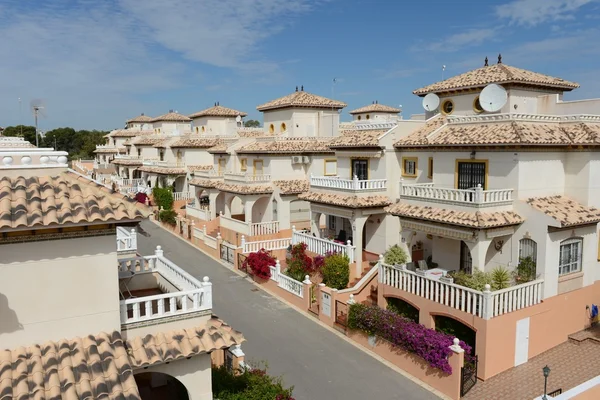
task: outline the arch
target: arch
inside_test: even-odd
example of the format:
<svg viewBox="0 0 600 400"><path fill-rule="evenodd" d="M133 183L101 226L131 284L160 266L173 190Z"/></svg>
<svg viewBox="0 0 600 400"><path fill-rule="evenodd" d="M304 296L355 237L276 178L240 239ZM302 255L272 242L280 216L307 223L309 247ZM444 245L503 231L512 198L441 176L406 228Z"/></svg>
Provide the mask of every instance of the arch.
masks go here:
<svg viewBox="0 0 600 400"><path fill-rule="evenodd" d="M519 260L530 256L533 262L537 262L537 242L530 238L523 238L519 240Z"/></svg>
<svg viewBox="0 0 600 400"><path fill-rule="evenodd" d="M241 221L246 221L245 214L245 204L242 198L236 195L234 195L229 198L228 204L230 212L231 217Z"/></svg>
<svg viewBox="0 0 600 400"><path fill-rule="evenodd" d="M252 206L251 215L251 220L253 223L264 222L268 222L264 220L268 210L269 204L269 197L265 196L260 198L254 202Z"/></svg>
<svg viewBox="0 0 600 400"><path fill-rule="evenodd" d="M158 372L144 372L134 375L135 380L142 400L158 400L162 399L185 400L189 400L190 398L187 390L184 384L180 382L177 378L167 374Z"/></svg>
<svg viewBox="0 0 600 400"><path fill-rule="evenodd" d="M420 309L412 303L398 296L384 296L387 303L387 309L396 312L396 313L417 323L419 323L419 313Z"/></svg>
<svg viewBox="0 0 600 400"><path fill-rule="evenodd" d="M293 223L310 221L310 203L303 200L297 199L293 200L289 203L290 211L290 222Z"/></svg>
<svg viewBox="0 0 600 400"><path fill-rule="evenodd" d="M269 131L270 133L274 133L275 128L274 125L275 124L270 124L269 127Z"/></svg>
<svg viewBox="0 0 600 400"><path fill-rule="evenodd" d="M219 192L215 199L215 211L217 216L221 213L225 214L225 192Z"/></svg>
<svg viewBox="0 0 600 400"><path fill-rule="evenodd" d="M179 176L174 180L173 184L174 192L182 192L184 189L186 178L185 176Z"/></svg>
<svg viewBox="0 0 600 400"><path fill-rule="evenodd" d="M285 123L283 121L280 126L280 132L285 132L287 129L287 127Z"/></svg>
<svg viewBox="0 0 600 400"><path fill-rule="evenodd" d="M455 316L441 313L431 313L436 331L442 332L452 336L458 338L471 346L474 353L476 348L476 342L477 330L469 324L456 318Z"/></svg>

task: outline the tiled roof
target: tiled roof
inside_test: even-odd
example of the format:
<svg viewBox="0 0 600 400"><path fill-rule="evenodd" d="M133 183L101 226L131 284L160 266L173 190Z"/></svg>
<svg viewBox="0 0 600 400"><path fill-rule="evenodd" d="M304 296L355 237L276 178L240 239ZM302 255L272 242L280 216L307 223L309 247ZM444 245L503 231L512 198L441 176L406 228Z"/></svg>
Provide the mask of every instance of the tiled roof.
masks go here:
<svg viewBox="0 0 600 400"><path fill-rule="evenodd" d="M63 340L9 350L0 351L0 400L46 399L92 399L136 400L141 399L134 377L130 360L120 333L115 331L110 334L105 333L67 340Z"/></svg>
<svg viewBox="0 0 600 400"><path fill-rule="evenodd" d="M375 195L362 197L349 195L342 195L323 193L307 192L299 194L299 198L306 201L328 204L344 207L353 208L364 208L388 206L391 202L387 196Z"/></svg>
<svg viewBox="0 0 600 400"><path fill-rule="evenodd" d="M186 116L176 112L169 112L169 113L162 115L158 116L152 119L152 122L190 122L191 120L190 118Z"/></svg>
<svg viewBox="0 0 600 400"><path fill-rule="evenodd" d="M153 120L153 118L142 113L142 114L138 116L126 121L126 123L140 123L149 122Z"/></svg>
<svg viewBox="0 0 600 400"><path fill-rule="evenodd" d="M129 129L119 129L111 131L108 135L105 136L116 138L117 137L133 137L141 135L144 132L150 132L148 131L136 131Z"/></svg>
<svg viewBox="0 0 600 400"><path fill-rule="evenodd" d="M185 175L187 172L185 168L161 167L163 166L144 166L137 168L138 171L152 173L162 175Z"/></svg>
<svg viewBox="0 0 600 400"><path fill-rule="evenodd" d="M224 142L219 144L218 144L208 149L207 152L212 153L227 153L227 150L230 144Z"/></svg>
<svg viewBox="0 0 600 400"><path fill-rule="evenodd" d="M130 143L137 146L153 146L157 144L159 144L168 139L161 137L139 136L134 138L132 138Z"/></svg>
<svg viewBox="0 0 600 400"><path fill-rule="evenodd" d="M257 137L270 136L274 136L278 134L274 133L271 133L267 131L262 128L257 128L252 130L246 129L239 129L237 132L238 136L243 137Z"/></svg>
<svg viewBox="0 0 600 400"><path fill-rule="evenodd" d="M525 221L519 215L512 211L492 212L487 213L478 211L474 212L468 212L451 210L426 206L420 206L401 203L395 203L386 209L387 212L398 216L424 220L479 229L513 225L519 224Z"/></svg>
<svg viewBox="0 0 600 400"><path fill-rule="evenodd" d="M424 87L413 91L413 94L422 95L429 93L438 93L452 90L483 87L491 83L502 84L523 84L532 85L540 87L551 87L566 90L571 90L579 87L579 84L554 77L518 68L503 64L495 64L473 70Z"/></svg>
<svg viewBox="0 0 600 400"><path fill-rule="evenodd" d="M567 121L563 122L530 121L524 120L493 121L478 123L447 123L443 125L444 117L437 117L416 131L395 143L394 147L437 146L492 145L553 146L591 145L595 146L600 145L600 123L580 122Z"/></svg>
<svg viewBox="0 0 600 400"><path fill-rule="evenodd" d="M330 140L315 140L310 138L296 137L289 137L284 139L264 140L259 140L242 147L237 150L237 154L250 153L273 153L290 154L313 153L331 153L333 152L329 147Z"/></svg>
<svg viewBox="0 0 600 400"><path fill-rule="evenodd" d="M214 316L204 326L157 333L135 338L127 341L127 345L132 365L135 368L146 367L169 362L201 354L209 353L215 350L222 349L241 344L245 340L242 334Z"/></svg>
<svg viewBox="0 0 600 400"><path fill-rule="evenodd" d="M194 178L189 181L189 185L207 188L215 188L220 181L215 180L196 178Z"/></svg>
<svg viewBox="0 0 600 400"><path fill-rule="evenodd" d="M380 147L379 138L389 130L343 130L340 135L332 140L329 144L329 148L363 147Z"/></svg>
<svg viewBox="0 0 600 400"><path fill-rule="evenodd" d="M117 148L113 147L108 147L110 148L98 148L94 150L94 153L126 153L126 150L128 150L124 147Z"/></svg>
<svg viewBox="0 0 600 400"><path fill-rule="evenodd" d="M218 138L204 138L198 135L192 135L183 137L171 143L170 143L169 147L174 148L209 148L217 145L223 142Z"/></svg>
<svg viewBox="0 0 600 400"><path fill-rule="evenodd" d="M526 202L535 209L549 216L559 222L563 227L600 222L600 210L594 207L588 207L581 204L576 201L563 196L551 196L547 197L527 198Z"/></svg>
<svg viewBox="0 0 600 400"><path fill-rule="evenodd" d="M49 177L18 177L14 178L4 177L0 178L0 230L4 231L19 228L29 227L34 228L45 226L55 226L68 223L85 223L115 221L136 220L147 218L150 214L150 209L143 205L121 194L113 193L105 187L72 172L64 172L57 176Z"/></svg>
<svg viewBox="0 0 600 400"><path fill-rule="evenodd" d="M393 107L384 105L378 103L374 103L351 111L348 113L352 115L359 114L371 112L380 113L390 113L397 114L401 112L402 110L398 108Z"/></svg>
<svg viewBox="0 0 600 400"><path fill-rule="evenodd" d="M187 165L187 169L189 172L202 171L213 170L214 168L215 167L211 164L206 164L208 165Z"/></svg>
<svg viewBox="0 0 600 400"><path fill-rule="evenodd" d="M239 111L229 108L218 105L214 106L206 109L192 114L188 116L191 118L196 118L212 116L213 117L234 117L239 116L243 117L247 116L247 113Z"/></svg>
<svg viewBox="0 0 600 400"><path fill-rule="evenodd" d="M268 194L273 192L273 189L271 185L247 185L227 184L222 182L218 182L216 186L220 191L233 193L244 194Z"/></svg>
<svg viewBox="0 0 600 400"><path fill-rule="evenodd" d="M116 165L131 166L139 166L143 165L143 163L141 159L121 159L115 158L117 159L112 160L111 163Z"/></svg>
<svg viewBox="0 0 600 400"><path fill-rule="evenodd" d="M297 91L288 95L268 102L257 107L257 110L262 111L272 110L286 108L297 108L340 109L346 107L346 103L339 101L330 99L303 91Z"/></svg>
<svg viewBox="0 0 600 400"><path fill-rule="evenodd" d="M274 185L278 187L281 194L297 194L309 191L310 185L307 180L300 179L298 180L281 180L273 181Z"/></svg>

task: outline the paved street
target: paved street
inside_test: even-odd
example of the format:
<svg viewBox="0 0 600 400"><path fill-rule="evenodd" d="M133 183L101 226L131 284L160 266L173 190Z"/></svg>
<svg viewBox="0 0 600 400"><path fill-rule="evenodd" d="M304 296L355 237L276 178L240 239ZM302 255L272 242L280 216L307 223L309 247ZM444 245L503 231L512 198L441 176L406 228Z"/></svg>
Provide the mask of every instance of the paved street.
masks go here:
<svg viewBox="0 0 600 400"><path fill-rule="evenodd" d="M208 275L213 283L213 312L244 334L247 340L242 347L250 364L264 360L268 363L270 374L284 376L285 385L294 385L294 397L298 400L363 399L384 400L391 399L414 400L432 400L438 397L397 373L313 321L266 293L190 245L168 233L151 222L146 221L141 224L143 231L138 236L138 251L144 255L153 254L156 245L161 245L167 257L198 279Z"/></svg>

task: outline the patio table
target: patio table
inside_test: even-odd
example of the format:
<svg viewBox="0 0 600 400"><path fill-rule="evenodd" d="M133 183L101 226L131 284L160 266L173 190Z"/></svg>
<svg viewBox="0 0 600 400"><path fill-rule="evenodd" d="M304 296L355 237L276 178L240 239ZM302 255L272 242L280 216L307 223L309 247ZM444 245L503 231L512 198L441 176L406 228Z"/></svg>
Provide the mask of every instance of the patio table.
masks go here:
<svg viewBox="0 0 600 400"><path fill-rule="evenodd" d="M429 278L434 280L438 280L443 276L447 276L445 275L449 272L448 271L441 268L434 268L425 271L425 275Z"/></svg>

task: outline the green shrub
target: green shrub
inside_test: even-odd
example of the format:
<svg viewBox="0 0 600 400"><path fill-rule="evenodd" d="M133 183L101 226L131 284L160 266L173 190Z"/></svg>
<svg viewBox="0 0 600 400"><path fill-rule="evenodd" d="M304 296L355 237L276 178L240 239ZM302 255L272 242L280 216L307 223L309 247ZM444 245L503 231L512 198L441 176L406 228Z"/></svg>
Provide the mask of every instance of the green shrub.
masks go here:
<svg viewBox="0 0 600 400"><path fill-rule="evenodd" d="M405 250L398 245L394 245L389 247L387 251L385 252L384 257L384 262L389 265L399 265L407 263L408 257Z"/></svg>
<svg viewBox="0 0 600 400"><path fill-rule="evenodd" d="M341 290L347 288L349 281L349 258L345 255L336 253L327 256L325 259L324 265L322 269L323 283L329 287Z"/></svg>
<svg viewBox="0 0 600 400"><path fill-rule="evenodd" d="M521 258L518 265L513 273L513 278L516 284L520 284L532 281L537 278L536 269L536 263L531 256L527 256L529 257Z"/></svg>
<svg viewBox="0 0 600 400"><path fill-rule="evenodd" d="M213 395L214 399L227 400L293 400L292 395L293 387L286 389L283 385L282 378L268 376L265 369L256 368L244 371L239 374L233 374L224 367L212 368L212 385Z"/></svg>
<svg viewBox="0 0 600 400"><path fill-rule="evenodd" d="M482 291L484 290L486 284L493 285L493 280L491 274L483 272L479 270L475 270L471 275L463 271L453 271L449 274L454 278L454 283L458 285L464 286L475 290Z"/></svg>
<svg viewBox="0 0 600 400"><path fill-rule="evenodd" d="M164 222L170 225L176 225L176 219L177 215L176 211L175 211L171 209L167 209L169 210L164 210L159 213L159 218L161 222Z"/></svg>
<svg viewBox="0 0 600 400"><path fill-rule="evenodd" d="M153 198L155 203L159 208L161 207L165 210L171 210L173 207L173 194L170 189L164 188L154 187L152 191Z"/></svg>
<svg viewBox="0 0 600 400"><path fill-rule="evenodd" d="M511 282L511 273L505 268L500 266L493 269L491 273L492 281L493 281L492 286L493 290L497 290L504 289L509 287Z"/></svg>
<svg viewBox="0 0 600 400"><path fill-rule="evenodd" d="M466 343L471 346L472 349L476 349L476 333L473 329L457 320L452 318L438 315L434 316L435 330L460 339Z"/></svg>

